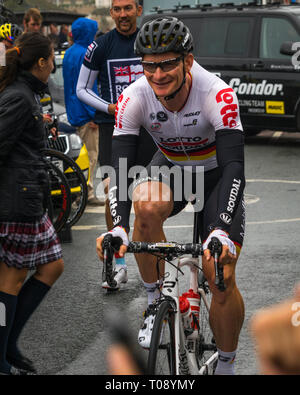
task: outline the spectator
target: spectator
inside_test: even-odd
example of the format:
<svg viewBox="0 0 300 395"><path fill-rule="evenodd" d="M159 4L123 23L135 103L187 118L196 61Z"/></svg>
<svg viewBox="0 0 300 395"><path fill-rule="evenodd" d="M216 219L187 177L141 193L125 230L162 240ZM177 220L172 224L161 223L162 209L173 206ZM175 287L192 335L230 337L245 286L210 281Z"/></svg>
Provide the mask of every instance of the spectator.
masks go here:
<svg viewBox="0 0 300 395"><path fill-rule="evenodd" d="M62 251L57 235L45 209L44 203L48 195L47 173L41 152L45 145L45 132L43 119L38 104L39 94L45 90L49 75L53 67L54 51L50 40L39 33L24 33L16 40L15 47L6 52L6 66L0 68L0 188L1 192L0 211L0 302L5 312L5 326L0 326L0 373L13 375L26 373L35 371L33 363L20 352L17 343L22 330L28 320L63 271ZM29 270L35 270L34 274L24 283Z"/></svg>
<svg viewBox="0 0 300 395"><path fill-rule="evenodd" d="M112 137L114 126L114 119L117 100L127 86L143 75L143 69L141 65L141 59L134 54L134 44L137 33L137 17L141 15L142 9L138 0L113 0L110 13L116 25L116 28L98 38L89 46L81 69L77 87L77 94L80 100L97 109L95 121L99 126L99 166L111 166L112 144ZM139 155L136 164L146 166L151 160L156 148L152 139L143 128L139 137ZM117 289L122 283L127 281L127 269L124 258L117 258L116 273ZM108 230L113 228L108 200L107 199L106 210L106 222ZM109 178L105 172L102 176L106 193L108 192ZM100 87L100 96L95 95L92 88L97 79ZM103 282L102 287L107 288L107 283Z"/></svg>
<svg viewBox="0 0 300 395"><path fill-rule="evenodd" d="M58 47L59 42L58 27L56 23L50 23L49 28L50 28L50 32L48 36L52 42L54 46L54 49L57 49Z"/></svg>
<svg viewBox="0 0 300 395"><path fill-rule="evenodd" d="M68 37L69 29L67 25L63 24L60 29L59 38L59 47L64 47L68 46Z"/></svg>
<svg viewBox="0 0 300 395"><path fill-rule="evenodd" d="M260 366L261 373L267 375L300 375L300 283L296 288L294 297L292 299L260 311L255 314L252 319L251 324L252 335L255 342Z"/></svg>
<svg viewBox="0 0 300 395"><path fill-rule="evenodd" d="M99 206L104 204L95 195L93 184L94 174L98 158L99 134L98 127L93 121L95 114L95 109L85 104L78 99L76 95L76 87L81 66L88 46L93 40L98 28L97 22L86 18L78 18L72 25L72 35L74 43L66 52L64 57L63 64L64 89L66 109L69 122L73 126L77 128L77 132L86 146L88 152L90 165L90 181L88 187L88 204ZM94 87L94 92L97 93L97 87L95 82Z"/></svg>
<svg viewBox="0 0 300 395"><path fill-rule="evenodd" d="M25 34L27 32L40 32L42 23L42 16L40 12L37 8L30 8L25 14L23 20L24 30Z"/></svg>

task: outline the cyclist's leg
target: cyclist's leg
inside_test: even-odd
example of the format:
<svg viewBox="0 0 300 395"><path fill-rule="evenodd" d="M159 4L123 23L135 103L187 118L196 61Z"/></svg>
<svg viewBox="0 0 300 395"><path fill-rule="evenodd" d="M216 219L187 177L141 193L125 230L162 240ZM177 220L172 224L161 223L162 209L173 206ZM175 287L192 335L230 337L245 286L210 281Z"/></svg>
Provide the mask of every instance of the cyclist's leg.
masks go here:
<svg viewBox="0 0 300 395"><path fill-rule="evenodd" d="M244 234L244 223L245 217L243 200L241 200L238 207L231 229L230 236L235 243L237 248L237 257L233 264L224 266L224 276L226 287L226 292L220 292L214 284L215 277L213 260L208 262L203 256L203 269L213 295L210 312L210 321L218 349L226 353L236 352L239 336L244 320L244 306L243 299L236 284L235 277L235 270L243 240ZM208 237L208 225L213 222L215 213L217 209L218 184L209 195L205 203L203 214L202 234L201 236L203 241Z"/></svg>
<svg viewBox="0 0 300 395"><path fill-rule="evenodd" d="M182 210L186 205L188 201L173 202L174 190L174 177L169 177L168 173L163 175L158 172L154 173L151 169L156 169L164 167L171 169L172 165L159 150L154 156L147 168L147 174L142 176L136 181L133 193L133 204L135 212L135 218L133 236L133 241L141 241L156 242L165 240L165 236L163 230L163 223L168 217L176 214ZM145 283L152 284L158 280L158 276L156 270L156 258L148 254L137 254L136 257L142 279Z"/></svg>
<svg viewBox="0 0 300 395"><path fill-rule="evenodd" d="M173 207L173 202L170 198L172 195L170 188L164 183L157 181L150 181L139 184L135 189L133 197L134 201L135 218L133 236L133 241L137 240L140 241L154 242L166 240L163 230L163 223L168 218L172 211ZM146 283L155 283L158 279L158 275L156 271L156 258L148 254L137 254L136 257L142 279Z"/></svg>

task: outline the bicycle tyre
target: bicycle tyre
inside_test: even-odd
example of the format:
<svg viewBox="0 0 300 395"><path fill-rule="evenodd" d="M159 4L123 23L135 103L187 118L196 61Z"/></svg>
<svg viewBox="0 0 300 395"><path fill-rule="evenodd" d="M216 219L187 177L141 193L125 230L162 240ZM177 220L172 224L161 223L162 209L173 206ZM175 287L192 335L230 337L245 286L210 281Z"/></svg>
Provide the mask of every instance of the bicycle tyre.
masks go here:
<svg viewBox="0 0 300 395"><path fill-rule="evenodd" d="M85 209L87 202L88 195L88 191L87 182L80 168L74 160L61 152L51 149L44 149L44 155L49 158L49 160L55 163L57 160L62 162L62 166L65 175L69 183L71 192L71 209L69 217L66 224L71 228L80 219ZM73 170L70 173L69 169Z"/></svg>
<svg viewBox="0 0 300 395"><path fill-rule="evenodd" d="M148 365L147 372L151 375L176 375L176 363L175 340L175 311L169 301L162 301L156 314L155 319L151 340L148 359Z"/></svg>
<svg viewBox="0 0 300 395"><path fill-rule="evenodd" d="M205 298L208 305L207 307L202 296L201 295L200 302L199 325L199 329L200 337L197 343L197 348L196 357L199 370L203 366L205 362L217 352L217 349L214 338L209 321L209 310L211 303L212 295L207 282L202 272L200 272L198 279L199 288L202 289L205 294ZM217 359L206 370L206 375L213 375L217 364Z"/></svg>
<svg viewBox="0 0 300 395"><path fill-rule="evenodd" d="M49 177L49 185L50 189L47 201L47 206L48 215L57 233L61 231L66 224L71 210L71 194L69 186L67 179L62 171L49 161L47 161L47 169Z"/></svg>

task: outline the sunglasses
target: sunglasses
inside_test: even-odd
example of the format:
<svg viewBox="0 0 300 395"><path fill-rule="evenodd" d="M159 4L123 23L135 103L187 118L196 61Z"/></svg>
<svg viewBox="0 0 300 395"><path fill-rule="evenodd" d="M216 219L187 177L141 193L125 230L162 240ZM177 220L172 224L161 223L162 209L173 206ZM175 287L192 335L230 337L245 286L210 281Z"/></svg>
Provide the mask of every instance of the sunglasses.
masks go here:
<svg viewBox="0 0 300 395"><path fill-rule="evenodd" d="M172 70L177 67L180 62L184 57L182 56L178 56L180 57L165 60L160 62L152 62L142 61L142 65L144 69L145 70L150 73L155 73L155 72L158 67L164 72L168 72Z"/></svg>

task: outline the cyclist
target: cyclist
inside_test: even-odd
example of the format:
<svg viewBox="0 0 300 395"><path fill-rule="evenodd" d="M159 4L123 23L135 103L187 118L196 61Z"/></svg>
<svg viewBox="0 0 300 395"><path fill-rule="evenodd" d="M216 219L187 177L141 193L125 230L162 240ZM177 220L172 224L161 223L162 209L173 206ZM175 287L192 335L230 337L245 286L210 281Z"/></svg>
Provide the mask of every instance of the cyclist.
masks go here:
<svg viewBox="0 0 300 395"><path fill-rule="evenodd" d="M163 224L167 218L180 212L188 202L186 198L176 199L176 186L192 172L192 192L196 191L196 199L200 198L201 191L197 190L198 175L204 167L204 203L201 213L200 239L204 242L203 269L213 295L210 313L210 321L219 353L219 359L216 374L234 374L234 361L240 332L244 318L244 306L242 297L235 283L235 268L244 236L244 212L243 191L245 183L244 172L244 136L239 114L238 100L234 92L227 84L195 62L192 54L193 39L188 28L178 18L159 18L143 25L136 39L136 54L141 55L145 75L125 90L119 99L113 141L113 152L116 184L110 184L110 196L115 227L110 231L112 235L122 237L123 243L119 252L121 256L127 251L129 226L129 203L120 198L122 191L119 182L119 157L126 157L128 169L134 164L137 137L141 125L147 129L159 148L146 170L136 181L133 193L135 217L133 240L153 242L165 240ZM149 347L155 315L155 300L160 294L156 287L157 275L154 256L142 254L136 257L141 276L148 291L148 304L144 324L139 333L139 342L144 348ZM220 261L224 266L226 292L220 292L214 284L214 263L207 246L212 236L218 237L224 246ZM97 239L97 250L99 257L103 260L102 242L104 234ZM179 177L169 178L165 169L180 170ZM160 175L152 170L163 166L163 170Z"/></svg>
<svg viewBox="0 0 300 395"><path fill-rule="evenodd" d="M14 44L15 39L23 33L22 29L16 24L8 23L6 23L0 26L0 42L3 42L6 50L12 48Z"/></svg>

